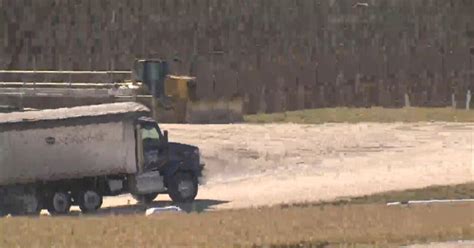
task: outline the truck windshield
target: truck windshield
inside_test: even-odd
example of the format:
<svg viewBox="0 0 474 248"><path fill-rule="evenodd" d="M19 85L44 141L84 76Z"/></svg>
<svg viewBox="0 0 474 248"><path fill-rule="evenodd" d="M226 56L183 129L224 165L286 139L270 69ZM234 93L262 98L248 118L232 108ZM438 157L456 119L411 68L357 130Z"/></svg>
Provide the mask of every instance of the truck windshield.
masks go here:
<svg viewBox="0 0 474 248"><path fill-rule="evenodd" d="M142 134L142 138L143 140L148 139L159 141L160 140L160 136L159 132L155 127L149 126L144 126L141 130Z"/></svg>
<svg viewBox="0 0 474 248"><path fill-rule="evenodd" d="M159 162L159 149L161 145L160 138L161 137L159 129L153 125L144 125L141 129L141 133L143 145L144 165L145 170L154 166Z"/></svg>

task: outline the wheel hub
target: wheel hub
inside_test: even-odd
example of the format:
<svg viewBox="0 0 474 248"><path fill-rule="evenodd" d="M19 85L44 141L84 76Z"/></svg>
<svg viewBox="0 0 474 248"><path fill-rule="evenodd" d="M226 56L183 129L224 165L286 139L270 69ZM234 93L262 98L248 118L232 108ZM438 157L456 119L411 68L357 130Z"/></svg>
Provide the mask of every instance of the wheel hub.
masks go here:
<svg viewBox="0 0 474 248"><path fill-rule="evenodd" d="M187 180L185 181L181 181L178 185L178 190L182 196L184 198L185 198L193 194L194 186L192 182Z"/></svg>

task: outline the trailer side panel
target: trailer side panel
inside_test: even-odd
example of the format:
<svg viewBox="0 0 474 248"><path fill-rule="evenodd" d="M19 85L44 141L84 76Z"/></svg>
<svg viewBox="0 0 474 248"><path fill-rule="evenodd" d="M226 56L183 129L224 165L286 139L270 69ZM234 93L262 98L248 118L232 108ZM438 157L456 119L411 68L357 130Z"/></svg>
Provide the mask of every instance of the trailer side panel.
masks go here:
<svg viewBox="0 0 474 248"><path fill-rule="evenodd" d="M125 120L116 122L102 123L93 123L85 125L64 126L49 128L37 129L12 130L5 132L0 132L0 185L35 182L40 181L49 181L118 174L131 174L137 172L135 156L135 141L132 120Z"/></svg>

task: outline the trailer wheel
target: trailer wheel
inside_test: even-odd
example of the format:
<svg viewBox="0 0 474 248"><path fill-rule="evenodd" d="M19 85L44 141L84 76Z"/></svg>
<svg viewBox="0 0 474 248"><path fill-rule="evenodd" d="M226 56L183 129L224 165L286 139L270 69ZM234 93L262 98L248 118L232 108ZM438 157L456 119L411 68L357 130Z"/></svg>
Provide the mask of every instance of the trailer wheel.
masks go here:
<svg viewBox="0 0 474 248"><path fill-rule="evenodd" d="M4 206L0 206L0 218L3 217L7 216L9 214L5 207Z"/></svg>
<svg viewBox="0 0 474 248"><path fill-rule="evenodd" d="M133 194L132 197L140 204L149 204L153 202L156 198L158 195L158 193L149 193L151 194L137 195Z"/></svg>
<svg viewBox="0 0 474 248"><path fill-rule="evenodd" d="M36 216L40 215L41 209L42 209L40 197L35 193L26 193L28 194L21 195L16 201L13 208L11 209L10 214L13 216Z"/></svg>
<svg viewBox="0 0 474 248"><path fill-rule="evenodd" d="M5 194L3 190L0 187L0 195L2 195L2 198L0 198L0 218L8 215L9 213L7 209L6 202L7 201L4 197L3 195Z"/></svg>
<svg viewBox="0 0 474 248"><path fill-rule="evenodd" d="M60 192L55 192L52 197L48 200L48 205L47 209L51 216L52 215L64 215L69 213L70 209L72 203L70 194L66 192L58 191Z"/></svg>
<svg viewBox="0 0 474 248"><path fill-rule="evenodd" d="M79 192L77 201L79 205L79 207L83 213L89 213L94 212L100 208L103 202L103 198L102 195L97 192L93 190L86 190L88 191Z"/></svg>
<svg viewBox="0 0 474 248"><path fill-rule="evenodd" d="M198 182L196 178L192 173L188 172L178 172L169 179L168 184L168 192L170 197L174 202L181 203L192 202L197 195L198 191Z"/></svg>

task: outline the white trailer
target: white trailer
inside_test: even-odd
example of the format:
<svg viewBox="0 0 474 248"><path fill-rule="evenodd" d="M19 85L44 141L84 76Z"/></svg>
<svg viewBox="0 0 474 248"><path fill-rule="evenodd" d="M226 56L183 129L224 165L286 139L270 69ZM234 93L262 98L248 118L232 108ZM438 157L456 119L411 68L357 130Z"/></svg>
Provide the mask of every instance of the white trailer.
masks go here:
<svg viewBox="0 0 474 248"><path fill-rule="evenodd" d="M131 193L138 198L142 197L146 201L153 200L158 193L169 193L174 200L193 200L197 193L197 179L200 175L201 168L198 157L198 167L187 158L171 160L169 152L176 151L176 145L170 145L167 140L167 131L164 135L155 121L148 118L149 109L139 103L127 102L47 110L0 114L0 214L36 214L42 209L47 209L52 214L66 214L72 205L78 205L83 212L91 212L100 208L103 196ZM183 183L194 187L191 192L180 189ZM141 137L146 133L151 133L151 137ZM186 146L193 149L198 151L196 147Z"/></svg>

